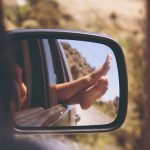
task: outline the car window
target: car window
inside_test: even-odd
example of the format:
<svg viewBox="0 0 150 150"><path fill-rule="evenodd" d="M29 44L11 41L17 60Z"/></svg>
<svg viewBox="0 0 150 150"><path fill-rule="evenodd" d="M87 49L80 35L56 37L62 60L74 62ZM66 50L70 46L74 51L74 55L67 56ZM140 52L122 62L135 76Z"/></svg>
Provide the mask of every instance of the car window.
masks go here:
<svg viewBox="0 0 150 150"><path fill-rule="evenodd" d="M23 72L23 81L24 83L27 87L27 93L28 103L26 107L27 108L36 107L40 107L49 108L57 105L58 103L56 98L55 100L55 97L56 93L50 88L49 87L54 85L57 84L66 82L68 77L68 72L65 68L65 64L64 59L60 51L60 48L55 40L39 39L29 39L27 40L18 40L16 44L17 45L16 49L17 55L17 64L22 68Z"/></svg>
<svg viewBox="0 0 150 150"><path fill-rule="evenodd" d="M52 61L52 63L48 65L48 68L53 68L54 72L54 74L55 78L51 80L56 80L54 81L50 81L49 86L54 86L52 85L63 83L71 80L70 79L68 76L69 71L67 70L66 69L66 61L65 63L64 58L63 56L59 45L57 41L58 40L50 39L48 40L49 44L49 48L47 46L47 49L49 49L51 57ZM51 87L50 90L50 94L51 102L53 105L54 106L60 103L57 102L57 98L55 98L56 93L52 89ZM50 74L53 74L53 72L50 72Z"/></svg>
<svg viewBox="0 0 150 150"><path fill-rule="evenodd" d="M41 43L39 40L36 40L33 39L28 41L24 40L18 41L20 42L15 45L19 45L16 48L16 53L17 61L16 63L22 68L23 74L23 81L27 88L27 102L26 107L30 108L33 107L37 107L39 106L46 107L46 95L47 93L45 91L44 71L43 64L43 56L42 52Z"/></svg>
<svg viewBox="0 0 150 150"><path fill-rule="evenodd" d="M56 83L59 84L57 83L62 83L66 82L65 76L63 63L62 61L62 57L60 53L60 50L57 44L56 40L54 40L50 39L49 42L51 55L52 55L53 66L54 68L56 79Z"/></svg>

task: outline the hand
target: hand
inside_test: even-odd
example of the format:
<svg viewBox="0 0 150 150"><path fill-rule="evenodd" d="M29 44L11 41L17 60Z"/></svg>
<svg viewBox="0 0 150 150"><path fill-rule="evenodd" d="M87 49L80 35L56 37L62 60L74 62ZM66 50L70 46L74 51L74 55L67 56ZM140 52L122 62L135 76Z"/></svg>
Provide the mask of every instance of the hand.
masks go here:
<svg viewBox="0 0 150 150"><path fill-rule="evenodd" d="M15 68L15 70L16 80L20 86L22 83L22 72L23 72L22 68L18 65L16 63Z"/></svg>

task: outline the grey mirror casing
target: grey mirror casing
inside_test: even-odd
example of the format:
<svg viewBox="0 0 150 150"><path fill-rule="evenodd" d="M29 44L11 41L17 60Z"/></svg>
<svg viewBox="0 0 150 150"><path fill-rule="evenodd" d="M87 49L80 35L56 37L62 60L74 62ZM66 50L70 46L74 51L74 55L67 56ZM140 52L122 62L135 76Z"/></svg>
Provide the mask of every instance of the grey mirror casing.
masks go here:
<svg viewBox="0 0 150 150"><path fill-rule="evenodd" d="M13 42L20 39L24 40L25 39L44 39L48 38L53 39L58 39L75 40L91 42L103 44L111 48L115 56L118 69L119 84L120 90L119 88L120 96L120 101L119 105L118 114L114 121L110 123L101 125L78 126L61 126L41 127L35 127L37 128L31 127L21 127L16 125L14 126L14 130L15 132L24 133L53 133L57 134L62 133L78 133L97 132L101 132L110 131L119 128L123 123L125 119L127 110L128 90L127 76L126 67L124 56L122 49L118 43L114 40L108 36L94 33L90 33L86 32L69 30L55 29L19 29L21 30L17 30L9 31L8 34L9 34L12 41Z"/></svg>

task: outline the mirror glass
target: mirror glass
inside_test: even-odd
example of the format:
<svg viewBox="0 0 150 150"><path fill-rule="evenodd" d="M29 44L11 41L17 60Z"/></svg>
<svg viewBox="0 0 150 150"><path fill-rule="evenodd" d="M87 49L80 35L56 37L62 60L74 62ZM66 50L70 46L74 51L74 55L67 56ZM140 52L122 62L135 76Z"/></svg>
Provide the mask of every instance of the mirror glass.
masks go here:
<svg viewBox="0 0 150 150"><path fill-rule="evenodd" d="M115 120L117 116L119 107L119 99L120 95L118 71L116 59L112 49L104 44L84 41L61 39L24 39L22 40L16 40L15 45L16 49L15 53L16 61L16 89L18 94L15 105L13 105L14 116L16 125L22 127L40 127L63 126L80 126L99 125L108 124Z"/></svg>

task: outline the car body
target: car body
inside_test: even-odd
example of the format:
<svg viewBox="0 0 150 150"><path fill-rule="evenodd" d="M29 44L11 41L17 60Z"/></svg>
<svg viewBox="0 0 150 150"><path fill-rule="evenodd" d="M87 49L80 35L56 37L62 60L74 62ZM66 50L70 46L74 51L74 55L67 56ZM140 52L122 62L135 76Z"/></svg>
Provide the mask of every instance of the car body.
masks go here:
<svg viewBox="0 0 150 150"><path fill-rule="evenodd" d="M23 114L27 116L32 116L31 119L34 115L35 114L31 115L33 110L37 113L36 114L41 112L43 110L39 109L42 107L45 109L48 109L51 114L51 118L48 122L49 126L58 125L75 125L77 120L80 118L76 115L75 110L75 106L68 106L64 104L58 104L58 103L55 99L50 96L54 96L48 92L53 92L54 91L49 91L49 86L53 86L55 84L61 83L68 82L72 80L72 77L68 63L65 57L64 50L59 45L57 40L51 41L47 39L28 39L30 40L25 40L17 41L15 51L16 49L17 64L22 68L24 72L23 77L28 88L28 108L30 108L30 111L23 111L19 112L19 114L16 114L16 118L20 118L20 114L21 116ZM28 120L26 124L26 125L30 125L32 126L29 119ZM34 107L41 107L35 111ZM21 119L17 120L21 122ZM52 45L54 46L49 46Z"/></svg>

